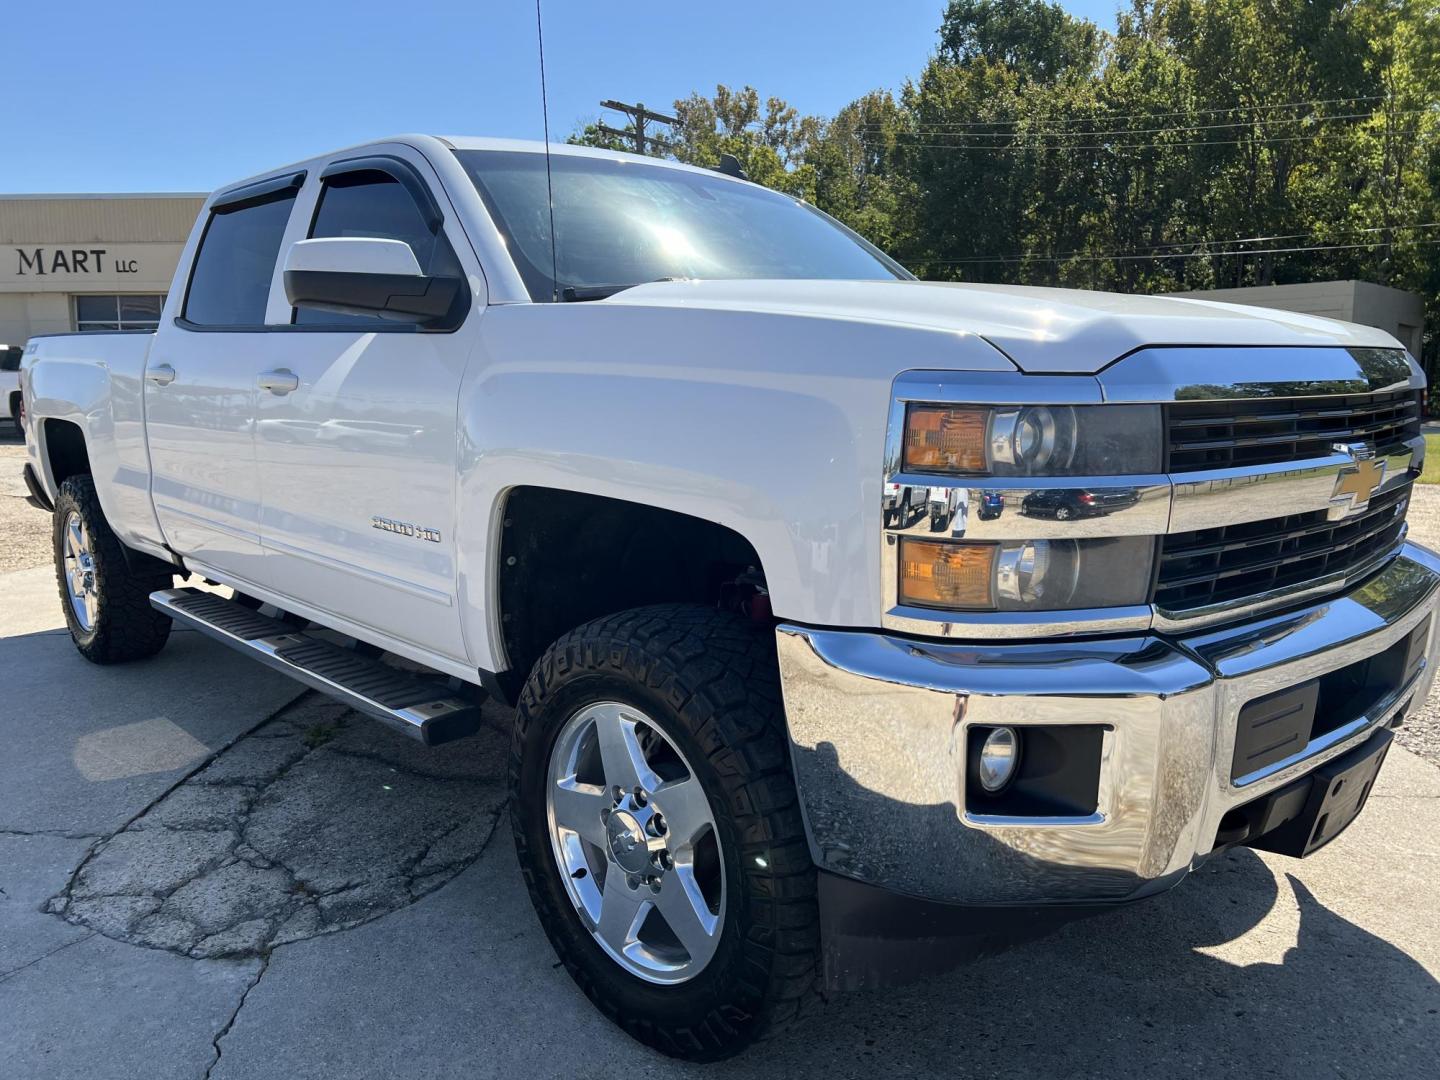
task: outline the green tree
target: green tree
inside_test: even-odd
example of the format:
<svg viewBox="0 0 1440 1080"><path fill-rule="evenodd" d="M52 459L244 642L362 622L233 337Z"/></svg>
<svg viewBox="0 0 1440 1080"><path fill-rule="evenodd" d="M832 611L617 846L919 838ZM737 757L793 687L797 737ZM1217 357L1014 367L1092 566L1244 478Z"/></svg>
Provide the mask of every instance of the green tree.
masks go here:
<svg viewBox="0 0 1440 1080"><path fill-rule="evenodd" d="M1043 0L950 0L938 31L935 51L897 94L877 89L825 119L802 116L783 100L725 86L678 101L669 155L706 167L733 153L755 181L807 198L895 255L923 277L1093 287L1145 292L1357 277L1418 291L1427 299L1429 360L1440 360L1440 0L1132 0L1110 33ZM606 146L593 125L571 139Z"/></svg>
<svg viewBox="0 0 1440 1080"><path fill-rule="evenodd" d="M940 32L940 60L962 65L981 59L1010 68L1026 80L1047 83L1092 72L1102 52L1103 34L1094 23L1070 16L1060 4L1036 0L950 0Z"/></svg>
<svg viewBox="0 0 1440 1080"><path fill-rule="evenodd" d="M618 136L612 135L601 130L598 121L591 121L585 123L580 129L570 134L566 140L567 144L587 146L616 151L633 150L633 143ZM646 144L655 149L646 151L652 156L660 156L661 150L655 142Z"/></svg>
<svg viewBox="0 0 1440 1080"><path fill-rule="evenodd" d="M806 152L821 130L818 118L801 116L797 110L778 97L770 97L762 104L758 91L748 85L737 91L721 84L710 98L697 93L674 103L674 113L679 121L672 132L671 151L678 160L704 167L717 167L723 154L733 154L752 181L809 199L814 195L814 169L805 163Z"/></svg>
<svg viewBox="0 0 1440 1080"><path fill-rule="evenodd" d="M902 157L914 186L918 217L910 259L927 276L1001 281L1058 280L1059 265L1049 253L1082 243L1097 212L1091 162L1068 134L1075 116L1093 108L1093 81L1107 40L1092 23L1075 19L1056 4L1029 2L1013 5L984 0L957 0L950 5L940 32L941 48L902 96L911 121Z"/></svg>
<svg viewBox="0 0 1440 1080"><path fill-rule="evenodd" d="M902 161L903 142L908 126L907 112L889 91L873 91L842 109L833 120L821 127L805 149L805 163L813 169L815 203L887 251L900 253L913 244L914 217L908 214L914 187Z"/></svg>

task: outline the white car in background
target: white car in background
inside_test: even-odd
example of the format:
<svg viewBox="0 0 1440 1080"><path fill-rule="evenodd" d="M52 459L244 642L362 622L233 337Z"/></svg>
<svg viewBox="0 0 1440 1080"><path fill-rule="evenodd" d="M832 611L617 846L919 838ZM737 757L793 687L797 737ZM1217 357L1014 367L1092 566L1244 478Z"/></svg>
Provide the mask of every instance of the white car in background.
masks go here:
<svg viewBox="0 0 1440 1080"><path fill-rule="evenodd" d="M19 379L20 360L23 353L23 346L0 344L0 416L9 416L18 429L20 425L21 399Z"/></svg>

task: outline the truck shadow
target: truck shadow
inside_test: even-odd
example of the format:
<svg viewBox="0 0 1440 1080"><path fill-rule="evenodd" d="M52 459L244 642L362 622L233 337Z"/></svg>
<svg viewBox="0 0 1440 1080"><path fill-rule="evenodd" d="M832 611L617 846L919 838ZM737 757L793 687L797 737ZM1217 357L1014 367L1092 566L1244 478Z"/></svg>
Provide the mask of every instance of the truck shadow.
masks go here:
<svg viewBox="0 0 1440 1080"><path fill-rule="evenodd" d="M766 1046L770 1068L806 1073L860 1070L868 1060L886 1072L907 1061L922 1075L1091 1076L1153 1076L1214 1066L1233 1075L1432 1076L1440 1042L1440 984L1415 957L1324 904L1315 892L1336 894L1358 880L1333 859L1267 861L1243 847L1215 855L1174 891L1060 927L1052 933L897 990L838 994L794 1036ZM896 820L936 817L929 826L959 828L953 806L896 806ZM1337 854L1362 841L1357 831L1336 841ZM894 800L866 791L867 810ZM742 1076L749 1054L734 1066Z"/></svg>
<svg viewBox="0 0 1440 1080"><path fill-rule="evenodd" d="M1440 983L1409 951L1433 959L1435 898L1417 894L1414 913L1381 911L1346 855L1364 843L1365 820L1314 861L1291 862L1236 849L1213 858L1173 892L1061 928L1047 936L900 989L846 993L811 1008L798 1026L729 1062L701 1069L673 1064L642 1049L604 1021L560 970L530 910L502 820L479 863L420 901L342 934L283 946L236 1032L268 1047L308 1045L357 1064L353 1075L376 1075L381 1048L403 1045L444 1076L461 1060L485 1074L510 1061L513 1075L588 1075L564 1064L598 1059L653 1075L748 1077L869 1076L1162 1077L1211 1073L1229 1076L1433 1077L1440 1048ZM54 703L55 686L94 686L61 712L30 715L25 730L47 732L3 771L13 804L36 802L57 785L83 799L128 781L65 789L72 738L113 721L121 683L145 684L156 701L169 699L206 645L196 640L143 668L83 674L63 633L25 635L6 642L16 700ZM368 831L383 804L377 784L348 781L327 765L295 790L313 793L333 784L322 809L337 825ZM867 790L867 809L914 826L896 831L913 839L956 827L953 805L909 806ZM492 1003L465 1011L462 1025L436 1017L433 1032L392 1003L433 993L439 978L455 1001ZM386 754L403 754L426 773L454 760L453 749L424 750L356 716L357 732ZM219 731L206 716L172 709L181 727L211 746ZM1326 904L1339 896L1345 909L1374 912L1370 925L1399 927L1385 939ZM454 784L442 815L474 810L474 791ZM228 682L227 655L215 646L206 668L221 685ZM1365 813L1389 815L1386 826L1420 832L1382 802ZM543 1064L529 1039L537 1016L546 1016ZM116 795L117 806L155 797L164 786ZM492 728L508 729L508 715L493 706L485 714ZM346 1024L315 1024L316 1015L346 1016ZM240 755L257 741L252 736L221 756ZM257 680L237 659L235 680ZM242 1046L227 1046L227 1057L244 1057ZM310 1004L296 1014L293 994ZM944 857L923 847L915 857Z"/></svg>

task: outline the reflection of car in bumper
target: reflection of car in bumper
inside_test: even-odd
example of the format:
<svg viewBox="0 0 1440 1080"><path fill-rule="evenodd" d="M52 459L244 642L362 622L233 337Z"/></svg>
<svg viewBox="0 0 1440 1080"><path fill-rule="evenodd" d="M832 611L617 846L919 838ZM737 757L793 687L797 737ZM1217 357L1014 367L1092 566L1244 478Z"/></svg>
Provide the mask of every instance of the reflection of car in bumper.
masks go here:
<svg viewBox="0 0 1440 1080"><path fill-rule="evenodd" d="M1020 511L1027 516L1056 518L1060 519L1101 516L1134 506L1141 500L1137 489L1119 489L1087 490L1057 489L1036 492L1025 497Z"/></svg>
<svg viewBox="0 0 1440 1080"><path fill-rule="evenodd" d="M883 490L882 507L884 519L887 526L896 521L906 525L912 516L912 510L921 496L917 496L915 489L905 485L886 483Z"/></svg>
<svg viewBox="0 0 1440 1080"><path fill-rule="evenodd" d="M932 531L944 528L950 523L957 510L961 496L959 489L951 488L930 488L927 499L928 517Z"/></svg>
<svg viewBox="0 0 1440 1080"><path fill-rule="evenodd" d="M922 642L875 633L780 627L779 652L794 765L814 860L821 869L855 882L946 904L1020 907L1120 902L1163 890L1214 849L1243 841L1301 854L1333 837L1358 811L1369 789L1334 800L1312 780L1404 716L1411 702L1423 702L1433 677L1432 620L1440 584L1440 557L1411 544L1383 570L1350 592L1303 609L1178 638L1149 633L1106 640L1005 645ZM977 742L998 725L1014 728L1024 744L1014 782L998 796L988 796L976 779ZM1282 747L1254 734L1261 725L1291 726L1301 720ZM1350 761L1340 763L1359 784L1380 760Z"/></svg>
<svg viewBox="0 0 1440 1080"><path fill-rule="evenodd" d="M993 520L1001 515L1005 506L1004 496L997 491L985 490L982 494L977 516L982 520Z"/></svg>

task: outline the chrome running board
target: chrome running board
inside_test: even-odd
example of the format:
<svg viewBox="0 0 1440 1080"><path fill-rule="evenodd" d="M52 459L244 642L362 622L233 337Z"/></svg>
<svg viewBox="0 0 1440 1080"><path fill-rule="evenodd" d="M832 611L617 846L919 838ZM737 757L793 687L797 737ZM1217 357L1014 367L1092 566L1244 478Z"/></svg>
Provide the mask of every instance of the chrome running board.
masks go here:
<svg viewBox="0 0 1440 1080"><path fill-rule="evenodd" d="M479 728L482 693L477 687L472 700L458 694L435 678L402 671L312 635L210 592L173 587L150 594L151 605L177 622L193 628L301 682L432 746L472 734Z"/></svg>

